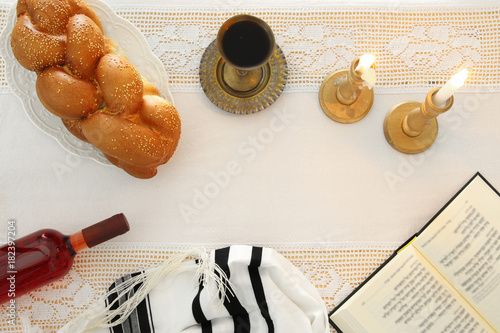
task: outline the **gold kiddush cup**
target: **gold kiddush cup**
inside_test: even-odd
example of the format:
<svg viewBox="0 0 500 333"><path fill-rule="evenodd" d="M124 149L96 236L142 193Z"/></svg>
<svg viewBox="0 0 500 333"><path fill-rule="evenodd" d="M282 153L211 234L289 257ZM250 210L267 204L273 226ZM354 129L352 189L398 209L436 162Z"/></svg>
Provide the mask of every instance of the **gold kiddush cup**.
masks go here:
<svg viewBox="0 0 500 333"><path fill-rule="evenodd" d="M242 98L255 94L257 90L262 89L269 74L268 70L265 65L273 53L275 42L273 33L270 27L263 21L253 16L247 15L239 15L231 18L225 22L219 30L217 37L217 46L221 56L224 61L221 65L221 72L224 88L228 89L236 96Z"/></svg>
<svg viewBox="0 0 500 333"><path fill-rule="evenodd" d="M270 105L279 97L285 86L287 75L287 67L286 60L282 52L275 42L274 34L268 24L259 18L249 15L243 14L230 17L220 28L216 38L207 48L202 57L200 64L200 82L206 95L215 105L228 112L239 114L248 114L262 110Z"/></svg>

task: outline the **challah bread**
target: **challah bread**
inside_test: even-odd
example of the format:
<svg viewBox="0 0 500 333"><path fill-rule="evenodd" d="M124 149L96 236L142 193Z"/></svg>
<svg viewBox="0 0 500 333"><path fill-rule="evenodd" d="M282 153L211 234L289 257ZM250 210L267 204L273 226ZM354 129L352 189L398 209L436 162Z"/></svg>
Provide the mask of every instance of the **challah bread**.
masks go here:
<svg viewBox="0 0 500 333"><path fill-rule="evenodd" d="M125 115L136 113L141 105L144 88L142 78L137 69L125 59L119 56L112 54L107 54L100 59L97 66L96 73L96 78L98 83L101 88L102 94L107 107L112 113L121 113Z"/></svg>
<svg viewBox="0 0 500 333"><path fill-rule="evenodd" d="M145 95L143 98L143 103L139 112L138 113L139 117L138 122L143 125L153 130L165 140L170 148L166 155L163 157L163 161L169 160L175 150L179 140L181 132L181 124L177 111L173 105L161 97L154 95Z"/></svg>
<svg viewBox="0 0 500 333"><path fill-rule="evenodd" d="M50 33L51 34L64 34L67 23L71 16L77 14L83 14L93 20L100 29L102 31L103 30L101 21L94 11L84 1L78 0L70 0L66 1L54 0L18 0L16 8L17 16L27 12L33 20L34 24L38 26L38 30Z"/></svg>
<svg viewBox="0 0 500 333"><path fill-rule="evenodd" d="M63 124L68 130L68 131L76 137L85 142L88 142L82 131L82 121L81 119L75 120L66 119L62 119Z"/></svg>
<svg viewBox="0 0 500 333"><path fill-rule="evenodd" d="M67 35L66 64L71 72L76 76L83 79L88 80L92 79L94 76L96 65L99 60L104 54L104 45L105 43L102 31L99 28L90 18L82 14L76 14L70 18L66 28Z"/></svg>
<svg viewBox="0 0 500 333"><path fill-rule="evenodd" d="M176 109L167 101L156 95L146 95L139 113L139 123L150 128L161 137L159 139L165 142L165 147L169 147L167 153L158 161L150 165L142 165L129 163L109 155L104 154L112 163L134 176L140 178L152 178L156 173L156 164L162 164L169 160L176 148L180 135L180 121ZM142 152L138 154L145 153L144 145L137 145L133 144L133 149L139 148ZM132 133L128 132L124 135L127 142L129 139L128 135L138 136L132 129ZM86 119L83 123L85 128L88 128L90 125Z"/></svg>
<svg viewBox="0 0 500 333"><path fill-rule="evenodd" d="M27 13L23 13L18 18L13 29L11 36L11 46L15 57L22 66L31 71L39 71L50 66L62 65L65 61L66 39L66 35L51 35L36 29Z"/></svg>
<svg viewBox="0 0 500 333"><path fill-rule="evenodd" d="M81 119L87 116L96 110L101 106L103 99L99 89L95 82L80 79L66 72L63 67L49 67L37 74L36 87L37 94L42 104L52 113L64 119Z"/></svg>
<svg viewBox="0 0 500 333"><path fill-rule="evenodd" d="M97 147L110 162L137 178L150 178L156 175L158 166L167 162L173 154L180 138L180 118L174 106L161 97L155 86L149 82L139 72L126 58L122 50L115 42L104 35L101 22L90 7L84 2L77 0L19 0L17 6L18 18L11 36L11 44L14 55L22 66L37 73L36 89L38 97L47 110L61 118L64 125L74 136Z"/></svg>

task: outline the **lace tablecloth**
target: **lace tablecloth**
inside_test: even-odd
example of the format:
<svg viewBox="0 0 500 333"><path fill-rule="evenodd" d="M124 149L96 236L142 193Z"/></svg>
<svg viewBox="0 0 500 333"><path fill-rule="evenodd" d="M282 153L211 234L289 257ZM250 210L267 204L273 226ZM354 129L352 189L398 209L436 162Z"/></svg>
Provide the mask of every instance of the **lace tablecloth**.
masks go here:
<svg viewBox="0 0 500 333"><path fill-rule="evenodd" d="M23 323L35 332L54 332L85 309L97 299L115 279L127 273L157 265L166 260L172 253L189 249L200 244L184 245L153 243L115 243L104 244L96 248L85 251L75 257L74 265L71 271L62 279L17 299L17 325L12 326L5 315L0 316L0 332L22 332ZM284 244L255 244L274 248L292 262L310 281L319 291L329 311L345 297L385 260L401 244L391 243L318 243L312 244ZM226 246L231 244L205 244L207 250ZM0 313L8 313L4 304L0 308Z"/></svg>
<svg viewBox="0 0 500 333"><path fill-rule="evenodd" d="M351 6L342 5L330 6L318 5L302 6L256 6L233 0L222 1L218 4L205 5L173 6L122 5L119 0L105 1L120 15L138 27L145 36L153 52L163 63L170 77L171 91L201 91L198 72L201 55L216 35L218 29L225 20L235 14L246 13L261 17L270 25L276 36L276 40L285 53L289 68L289 78L286 91L317 91L325 76L335 70L347 68L354 58L368 52L377 56L377 89L378 93L426 92L431 88L445 83L452 74L465 67L474 69L462 91L500 91L500 36L497 29L500 24L500 5L492 0L492 5L472 6L410 7L399 1L389 1L383 5ZM4 24L10 3L0 4L0 24ZM8 91L4 76L4 68L0 62L0 86L3 91Z"/></svg>

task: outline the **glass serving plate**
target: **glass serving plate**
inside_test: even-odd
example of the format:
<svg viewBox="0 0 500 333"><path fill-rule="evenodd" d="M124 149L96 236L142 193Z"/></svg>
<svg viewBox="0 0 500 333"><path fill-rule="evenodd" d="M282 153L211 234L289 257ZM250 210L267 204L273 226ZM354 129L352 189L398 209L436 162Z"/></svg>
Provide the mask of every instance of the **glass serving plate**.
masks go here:
<svg viewBox="0 0 500 333"><path fill-rule="evenodd" d="M0 36L0 50L6 66L6 79L9 86L17 97L21 100L24 110L33 123L42 131L55 139L67 151L81 157L92 159L102 164L110 165L110 163L99 150L92 145L80 140L67 131L60 118L54 115L44 108L37 96L35 87L36 81L36 73L27 70L18 63L13 54L10 44L10 36L16 20L16 4L14 4L9 12L6 26ZM133 24L119 16L106 4L98 0L86 0L87 4L94 10L101 20L105 36L115 41L124 51L128 59L148 81L155 85L162 97L173 104L173 99L168 85L169 79L166 71L161 61L153 54L145 37Z"/></svg>

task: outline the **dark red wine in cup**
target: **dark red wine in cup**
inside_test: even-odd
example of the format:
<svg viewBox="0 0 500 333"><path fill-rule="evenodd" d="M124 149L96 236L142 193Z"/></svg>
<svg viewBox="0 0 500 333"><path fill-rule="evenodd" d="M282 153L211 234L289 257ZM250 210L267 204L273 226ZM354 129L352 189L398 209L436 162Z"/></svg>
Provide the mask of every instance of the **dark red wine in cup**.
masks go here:
<svg viewBox="0 0 500 333"><path fill-rule="evenodd" d="M237 22L229 26L223 36L221 45L226 57L227 61L240 68L252 68L260 66L267 62L273 47L270 39L265 29L256 22L248 20Z"/></svg>

